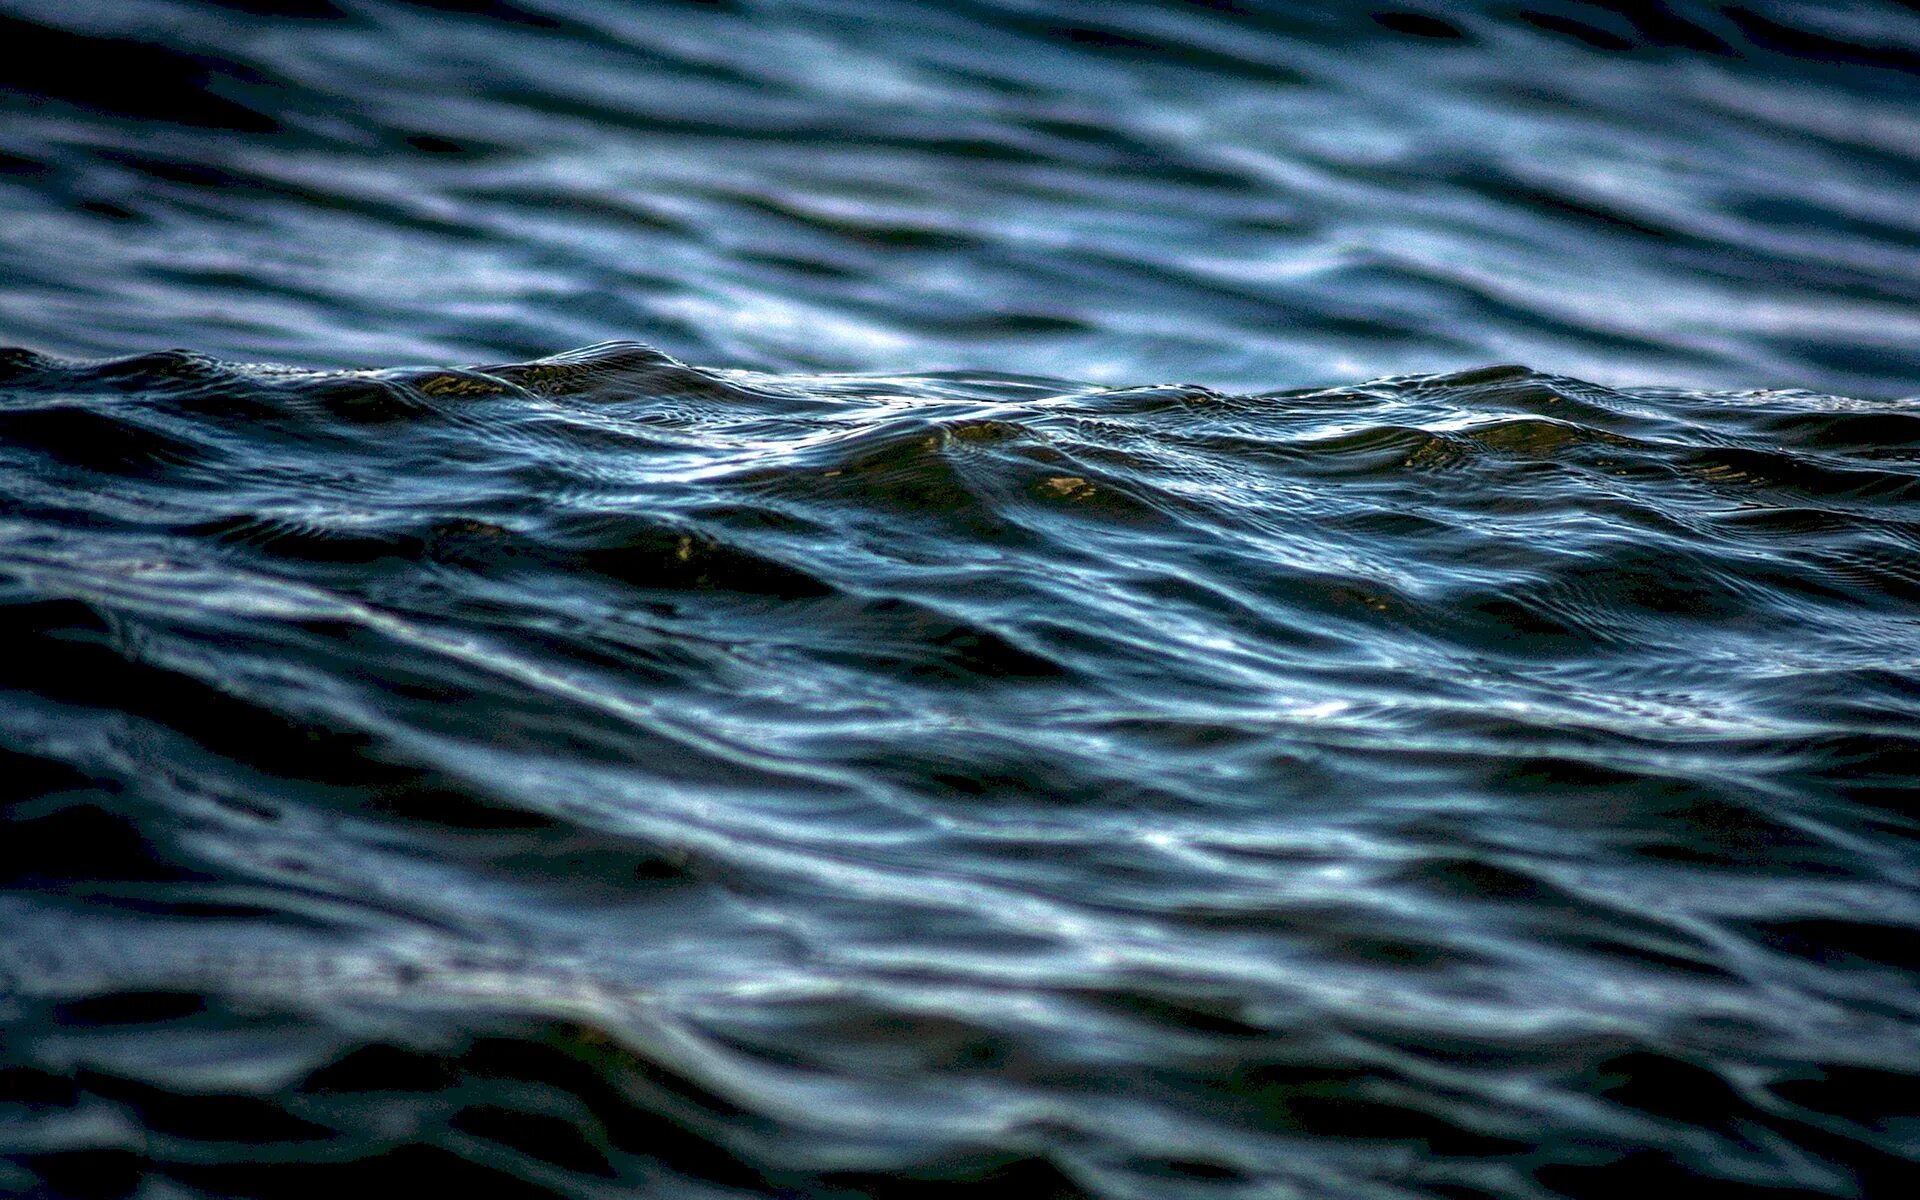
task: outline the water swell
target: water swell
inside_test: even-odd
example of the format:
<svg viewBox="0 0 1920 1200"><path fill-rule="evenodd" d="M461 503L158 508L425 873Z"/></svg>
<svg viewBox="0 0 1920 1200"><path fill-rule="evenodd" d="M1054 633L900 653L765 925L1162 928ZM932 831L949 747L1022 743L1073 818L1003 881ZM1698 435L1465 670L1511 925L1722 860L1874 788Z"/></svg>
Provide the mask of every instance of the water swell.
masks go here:
<svg viewBox="0 0 1920 1200"><path fill-rule="evenodd" d="M288 1194L365 1185L423 1166L479 1187L580 1194L614 1183L680 1194L913 1195L1014 1185L1054 1195L1187 1195L1291 1186L1316 1195L1608 1195L1626 1182L1878 1196L1913 1168L1903 1097L1917 1080L1913 777L1920 407L1797 393L1626 392L1510 367L1260 395L1178 386L1108 388L1019 376L801 376L701 369L629 343L515 364L335 373L249 366L178 352L85 363L14 351L0 360L0 734L7 748L5 995L8 1186L111 1194L148 1175L206 1193Z"/></svg>

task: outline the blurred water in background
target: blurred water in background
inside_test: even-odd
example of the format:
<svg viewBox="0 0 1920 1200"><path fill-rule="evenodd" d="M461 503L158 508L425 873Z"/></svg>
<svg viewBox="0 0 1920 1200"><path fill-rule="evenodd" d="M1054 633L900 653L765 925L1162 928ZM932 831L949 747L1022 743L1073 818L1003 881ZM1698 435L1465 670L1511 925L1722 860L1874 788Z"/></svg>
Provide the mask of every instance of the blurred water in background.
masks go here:
<svg viewBox="0 0 1920 1200"><path fill-rule="evenodd" d="M1919 389L1920 14L1902 3L1643 6L1485 4L1395 8L1251 3L656 3L73 0L8 0L0 14L8 54L0 206L6 217L0 338L65 353L123 353L179 343L214 355L342 366L525 357L612 338L639 338L690 361L779 370L1002 370L1107 382L1186 380L1233 388L1315 385L1513 360L1607 383L1798 387L1899 396Z"/></svg>
<svg viewBox="0 0 1920 1200"><path fill-rule="evenodd" d="M1920 9L1862 4L660 3L595 0L0 0L0 346L0 485L0 1195L180 1197L385 1195L417 1177L480 1196L1618 1197L1910 1196L1920 1171L1920 146Z"/></svg>

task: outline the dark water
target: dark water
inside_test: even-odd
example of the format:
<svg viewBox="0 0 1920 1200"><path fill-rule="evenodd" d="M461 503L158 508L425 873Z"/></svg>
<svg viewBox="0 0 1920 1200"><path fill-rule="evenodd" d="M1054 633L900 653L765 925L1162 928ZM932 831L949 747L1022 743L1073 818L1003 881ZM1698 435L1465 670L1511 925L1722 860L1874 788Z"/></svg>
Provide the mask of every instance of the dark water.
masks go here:
<svg viewBox="0 0 1920 1200"><path fill-rule="evenodd" d="M0 1195L385 1196L422 1177L440 1194L688 1197L1330 1197L1909 1196L1920 1174L1920 398L1920 286L1920 11L1907 4L1393 9L1243 4L720 4L0 2L0 344L0 431Z"/></svg>

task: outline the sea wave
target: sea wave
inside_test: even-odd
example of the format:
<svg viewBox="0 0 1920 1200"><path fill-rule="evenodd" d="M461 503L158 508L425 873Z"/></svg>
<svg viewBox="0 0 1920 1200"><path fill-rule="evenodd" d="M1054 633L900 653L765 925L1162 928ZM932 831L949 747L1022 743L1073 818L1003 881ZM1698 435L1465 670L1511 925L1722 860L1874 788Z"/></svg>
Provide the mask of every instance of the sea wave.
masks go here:
<svg viewBox="0 0 1920 1200"><path fill-rule="evenodd" d="M1914 784L1920 749L1920 405L1791 392L1617 390L1512 366L1260 395L1193 386L1111 387L1009 374L801 375L698 368L632 342L506 365L336 372L244 365L181 351L94 361L0 354L0 742L6 749L0 940L0 1184L55 1194L120 1194L147 1179L198 1194L281 1195L385 1184L410 1169L489 1193L903 1196L1019 1186L1041 1195L1610 1196L1626 1185L1885 1196L1915 1167L1909 1097L1920 1079Z"/></svg>

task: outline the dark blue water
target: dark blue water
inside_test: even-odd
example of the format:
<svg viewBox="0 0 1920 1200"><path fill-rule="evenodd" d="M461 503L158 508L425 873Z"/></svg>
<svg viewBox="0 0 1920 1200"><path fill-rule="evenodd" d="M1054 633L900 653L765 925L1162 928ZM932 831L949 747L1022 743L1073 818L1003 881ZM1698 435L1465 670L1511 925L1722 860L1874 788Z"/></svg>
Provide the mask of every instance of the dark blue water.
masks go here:
<svg viewBox="0 0 1920 1200"><path fill-rule="evenodd" d="M1920 1176L1920 400L1920 273L1920 9L1896 3L1673 6L737 3L0 0L0 345L0 480L0 1195L67 1197L473 1196L1330 1198L1905 1197Z"/></svg>

